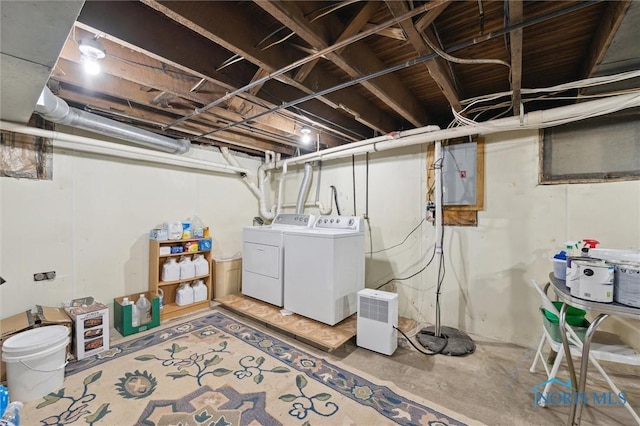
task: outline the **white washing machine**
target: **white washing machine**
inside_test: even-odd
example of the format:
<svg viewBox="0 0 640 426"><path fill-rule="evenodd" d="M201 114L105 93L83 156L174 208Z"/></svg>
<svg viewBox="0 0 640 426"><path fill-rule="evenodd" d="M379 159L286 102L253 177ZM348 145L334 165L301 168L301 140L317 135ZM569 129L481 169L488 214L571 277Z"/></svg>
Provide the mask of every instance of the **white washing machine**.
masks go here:
<svg viewBox="0 0 640 426"><path fill-rule="evenodd" d="M287 256L285 263L285 277L284 308L295 313L329 325L334 325L357 311L357 293L365 287L365 246L363 221L361 217L353 216L320 216L312 228L304 231L288 230L283 237Z"/></svg>
<svg viewBox="0 0 640 426"><path fill-rule="evenodd" d="M244 227L243 232L242 290L242 294L255 298L280 307L283 306L284 267L284 242L283 237L286 230L296 229L300 230L309 228L314 224L315 216L302 214L278 214L272 224L267 226Z"/></svg>

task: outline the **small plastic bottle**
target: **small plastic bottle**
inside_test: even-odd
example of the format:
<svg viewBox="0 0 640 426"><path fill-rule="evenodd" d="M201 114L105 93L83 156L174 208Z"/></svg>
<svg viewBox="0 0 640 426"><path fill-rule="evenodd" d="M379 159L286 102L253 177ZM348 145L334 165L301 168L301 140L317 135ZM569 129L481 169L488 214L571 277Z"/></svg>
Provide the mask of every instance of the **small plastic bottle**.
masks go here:
<svg viewBox="0 0 640 426"><path fill-rule="evenodd" d="M132 301L128 301L128 303L131 307L131 315L132 321L131 325L134 329L140 326L140 313L138 307Z"/></svg>
<svg viewBox="0 0 640 426"><path fill-rule="evenodd" d="M0 420L0 426L20 426L20 412L23 407L23 403L19 401L14 401L9 404L6 408L5 412Z"/></svg>

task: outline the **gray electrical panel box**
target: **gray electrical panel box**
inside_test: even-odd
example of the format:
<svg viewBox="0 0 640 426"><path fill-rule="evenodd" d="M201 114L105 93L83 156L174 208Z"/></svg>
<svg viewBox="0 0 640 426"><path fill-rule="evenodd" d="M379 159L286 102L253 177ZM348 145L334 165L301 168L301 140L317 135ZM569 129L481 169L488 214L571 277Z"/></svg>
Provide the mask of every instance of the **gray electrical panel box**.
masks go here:
<svg viewBox="0 0 640 426"><path fill-rule="evenodd" d="M476 142L442 146L443 154L442 169L443 191L443 205L475 205L477 200L477 144Z"/></svg>

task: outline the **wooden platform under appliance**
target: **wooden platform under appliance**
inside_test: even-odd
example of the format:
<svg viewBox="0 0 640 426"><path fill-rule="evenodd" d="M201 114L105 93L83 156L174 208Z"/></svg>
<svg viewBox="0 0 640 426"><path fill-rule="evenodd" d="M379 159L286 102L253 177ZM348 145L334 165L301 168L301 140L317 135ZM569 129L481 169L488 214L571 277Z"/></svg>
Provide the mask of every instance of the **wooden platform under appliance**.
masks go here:
<svg viewBox="0 0 640 426"><path fill-rule="evenodd" d="M281 308L241 294L231 294L214 299L224 307L234 312L251 318L260 322L265 326L274 328L308 344L329 352L333 351L354 337L357 331L356 320L356 313L333 326L330 326L296 314L284 315L280 312ZM415 320L399 317L399 328L406 333L416 326Z"/></svg>

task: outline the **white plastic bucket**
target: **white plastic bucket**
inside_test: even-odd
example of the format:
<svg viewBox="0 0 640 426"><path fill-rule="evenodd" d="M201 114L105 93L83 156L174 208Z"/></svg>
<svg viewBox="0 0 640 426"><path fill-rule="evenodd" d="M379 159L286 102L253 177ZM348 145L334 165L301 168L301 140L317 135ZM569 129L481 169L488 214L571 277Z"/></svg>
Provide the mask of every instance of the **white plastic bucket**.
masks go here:
<svg viewBox="0 0 640 426"><path fill-rule="evenodd" d="M66 364L66 348L69 341L68 328L64 326L46 326L19 333L7 339L2 346L2 359L6 364L7 381L11 399L24 402L32 401L41 398L62 386L64 379L64 368Z"/></svg>

